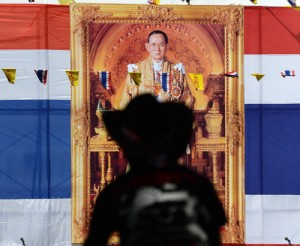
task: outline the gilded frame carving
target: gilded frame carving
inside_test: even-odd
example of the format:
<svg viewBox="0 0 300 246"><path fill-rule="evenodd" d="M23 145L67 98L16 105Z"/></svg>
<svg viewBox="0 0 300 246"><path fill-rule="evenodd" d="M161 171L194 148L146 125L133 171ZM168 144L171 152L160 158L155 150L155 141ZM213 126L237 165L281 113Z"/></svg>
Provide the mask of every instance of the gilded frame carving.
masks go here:
<svg viewBox="0 0 300 246"><path fill-rule="evenodd" d="M243 44L243 6L195 6L115 4L85 4L75 3L70 5L71 21L71 70L79 70L79 85L72 87L71 96L71 137L72 183L72 243L83 243L88 231L91 206L91 190L90 186L91 172L91 159L95 158L104 163L105 156L97 150L101 149L108 152L119 152L118 147L112 143L102 142L100 133L97 144L93 144L93 126L91 126L92 105L91 92L95 89L92 85L95 58L92 52L93 48L91 40L96 40L91 29L97 25L124 25L125 29L130 25L157 26L181 27L185 30L194 27L203 25L207 30L212 27L213 32L220 31L219 36L224 37L218 49L224 53L222 62L223 72L236 71L239 77L234 79L220 74L204 74L213 68L216 57L210 53L205 45L197 44L197 38L190 36L188 40L200 49L200 57L205 57L207 63L200 67L203 71L206 83L204 92L208 95L222 98L224 113L223 137L215 139L206 139L195 144L195 152L207 151L211 160L218 158L217 153L223 152L224 171L225 175L223 186L223 200L228 220L227 224L222 232L222 243L244 243L244 187L244 121ZM116 35L115 39L118 38L114 45L123 42L122 37ZM92 156L92 152L98 152L96 157ZM214 30L214 25L219 26ZM219 67L214 69L219 72Z"/></svg>

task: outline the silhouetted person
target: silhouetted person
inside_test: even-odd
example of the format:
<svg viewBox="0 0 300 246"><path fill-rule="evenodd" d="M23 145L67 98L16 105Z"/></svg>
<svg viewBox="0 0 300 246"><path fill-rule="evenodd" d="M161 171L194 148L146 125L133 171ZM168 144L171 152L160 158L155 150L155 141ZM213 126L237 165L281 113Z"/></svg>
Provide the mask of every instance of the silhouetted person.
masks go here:
<svg viewBox="0 0 300 246"><path fill-rule="evenodd" d="M104 246L112 232L116 231L120 233L121 246L206 246L216 246L220 245L219 229L226 222L224 210L210 181L205 177L198 174L190 169L179 164L178 159L184 154L192 132L193 112L181 103L169 102L159 103L155 97L149 94L144 94L133 99L124 110L107 112L103 114L104 123L109 134L122 148L131 168L128 172L109 185L100 193L95 206L88 236L85 246Z"/></svg>

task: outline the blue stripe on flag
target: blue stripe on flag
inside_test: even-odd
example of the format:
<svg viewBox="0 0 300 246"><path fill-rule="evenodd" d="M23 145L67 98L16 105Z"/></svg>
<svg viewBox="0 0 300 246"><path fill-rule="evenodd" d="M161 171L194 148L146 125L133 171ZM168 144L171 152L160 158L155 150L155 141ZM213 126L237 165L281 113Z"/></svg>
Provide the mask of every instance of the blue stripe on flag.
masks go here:
<svg viewBox="0 0 300 246"><path fill-rule="evenodd" d="M9 100L0 102L0 133L1 137L0 146L0 187L5 187L0 190L0 199L25 198L70 198L71 188L70 131L70 101L56 100ZM246 194L269 194L280 195L291 194L300 195L300 184L296 173L300 173L300 132L299 128L300 116L300 105L269 105L245 104L245 156Z"/></svg>
<svg viewBox="0 0 300 246"><path fill-rule="evenodd" d="M0 172L0 199L51 198L70 198L71 189L70 140L70 101L54 100L8 100L6 101L0 101L0 133L1 137L0 146L0 161L1 159Z"/></svg>
<svg viewBox="0 0 300 246"><path fill-rule="evenodd" d="M300 118L300 104L255 104L245 104L245 166L246 188L246 194L279 195L300 195L300 185L299 178L296 174L300 173L300 130L299 126Z"/></svg>

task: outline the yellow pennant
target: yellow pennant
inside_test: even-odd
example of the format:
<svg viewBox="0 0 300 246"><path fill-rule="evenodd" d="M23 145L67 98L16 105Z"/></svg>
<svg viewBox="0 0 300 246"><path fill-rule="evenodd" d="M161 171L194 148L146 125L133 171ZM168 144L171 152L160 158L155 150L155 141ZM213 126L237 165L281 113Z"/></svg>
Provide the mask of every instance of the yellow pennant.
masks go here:
<svg viewBox="0 0 300 246"><path fill-rule="evenodd" d="M71 70L66 70L66 73L69 79L72 86L77 86L78 84L78 77L79 71Z"/></svg>
<svg viewBox="0 0 300 246"><path fill-rule="evenodd" d="M138 72L129 72L129 74L132 79L136 85L140 85L141 81L141 77L142 73Z"/></svg>
<svg viewBox="0 0 300 246"><path fill-rule="evenodd" d="M9 83L14 84L16 76L16 69L8 68L4 68L2 69L7 78Z"/></svg>
<svg viewBox="0 0 300 246"><path fill-rule="evenodd" d="M192 80L196 90L204 90L204 87L203 74L199 73L189 73L190 76Z"/></svg>
<svg viewBox="0 0 300 246"><path fill-rule="evenodd" d="M74 0L59 0L59 3L62 5L69 5L70 3L74 3Z"/></svg>
<svg viewBox="0 0 300 246"><path fill-rule="evenodd" d="M260 81L264 76L264 74L256 73L255 73L251 74L251 75L256 77L257 81Z"/></svg>
<svg viewBox="0 0 300 246"><path fill-rule="evenodd" d="M159 5L160 4L160 0L148 0L149 5L150 4Z"/></svg>
<svg viewBox="0 0 300 246"><path fill-rule="evenodd" d="M257 0L250 0L253 4L257 4Z"/></svg>

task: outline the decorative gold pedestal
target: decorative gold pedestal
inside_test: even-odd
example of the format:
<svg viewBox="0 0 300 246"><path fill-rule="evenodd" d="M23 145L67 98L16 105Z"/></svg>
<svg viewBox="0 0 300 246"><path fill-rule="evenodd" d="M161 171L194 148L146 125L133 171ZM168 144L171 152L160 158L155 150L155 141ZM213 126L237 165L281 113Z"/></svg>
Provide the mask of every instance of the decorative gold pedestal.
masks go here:
<svg viewBox="0 0 300 246"><path fill-rule="evenodd" d="M96 198L102 190L103 190L106 185L113 181L113 169L111 163L111 158L110 153L113 152L117 152L119 151L119 147L116 142L107 140L108 138L106 131L104 128L95 128L95 130L98 135L94 136L90 139L90 152L98 152L100 171L101 169L101 177L100 181L99 186L94 187L94 189L96 193ZM107 154L107 166L106 175L105 172L105 158Z"/></svg>
<svg viewBox="0 0 300 246"><path fill-rule="evenodd" d="M225 137L219 137L217 138L199 138L196 143L195 145L196 149L196 152L202 152L206 151L210 153L212 160L212 171L213 169L212 181L215 186L216 190L224 190L223 184L222 183L218 176L217 165L217 153L220 152L224 152L225 150Z"/></svg>

